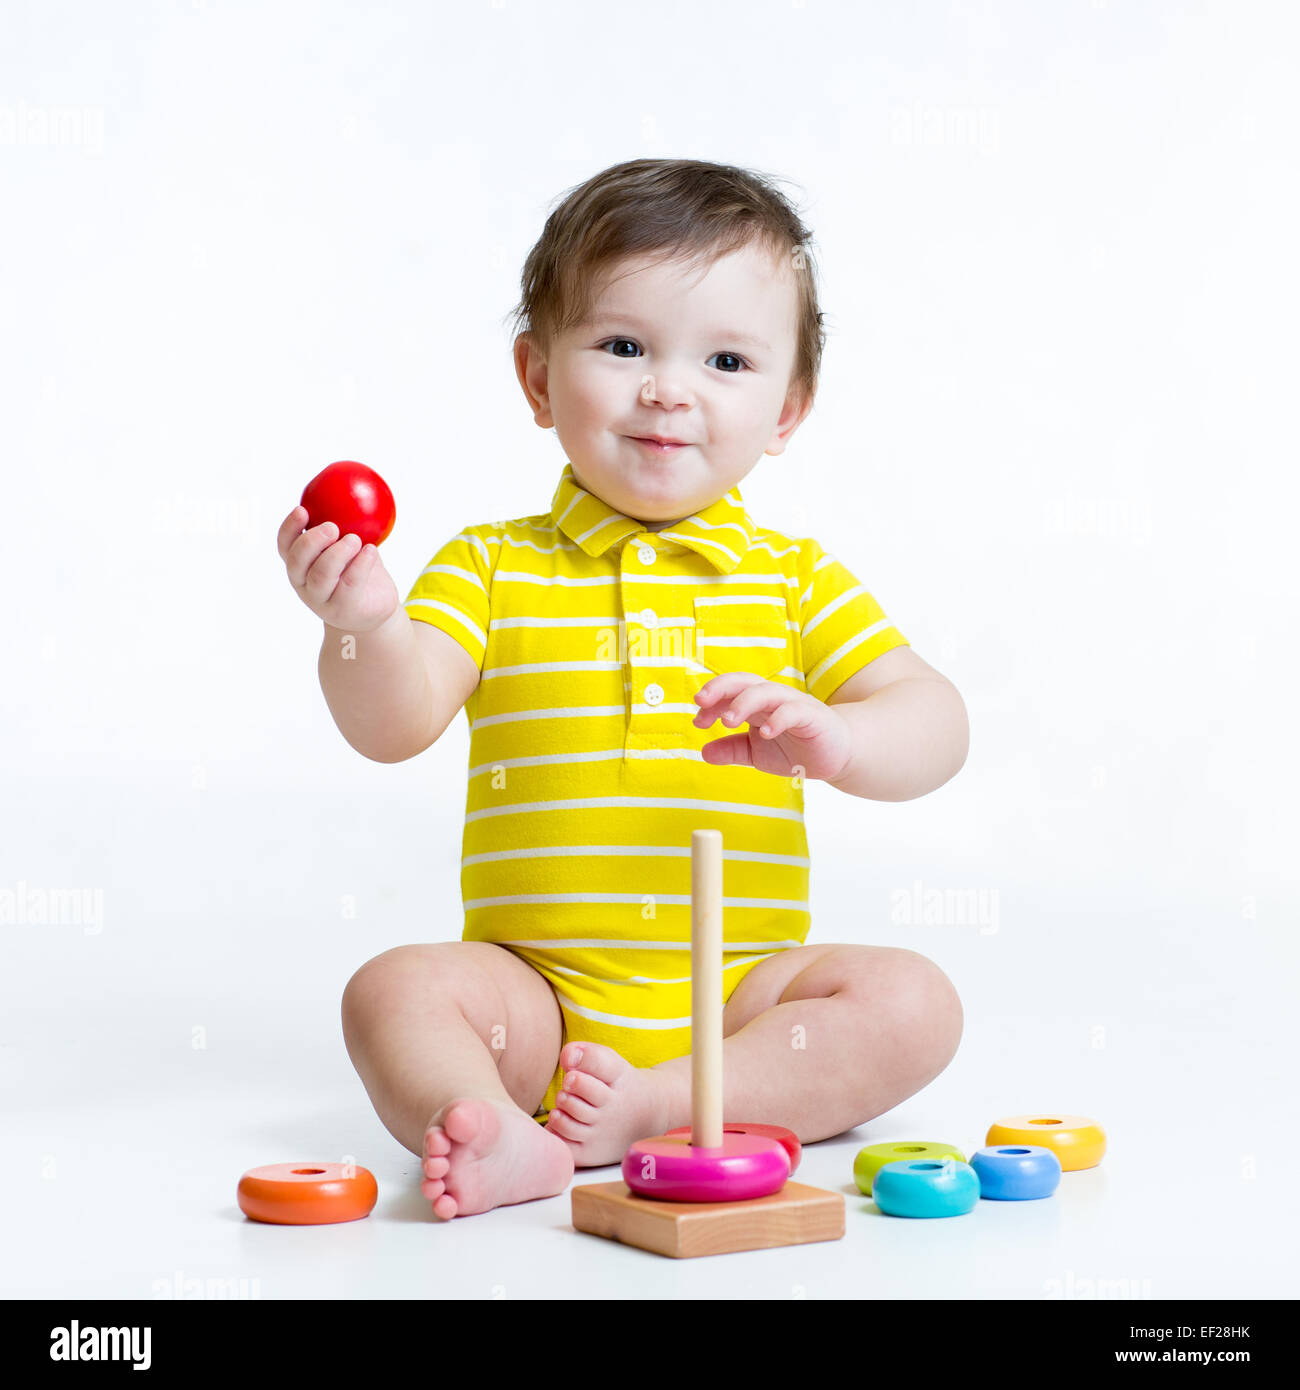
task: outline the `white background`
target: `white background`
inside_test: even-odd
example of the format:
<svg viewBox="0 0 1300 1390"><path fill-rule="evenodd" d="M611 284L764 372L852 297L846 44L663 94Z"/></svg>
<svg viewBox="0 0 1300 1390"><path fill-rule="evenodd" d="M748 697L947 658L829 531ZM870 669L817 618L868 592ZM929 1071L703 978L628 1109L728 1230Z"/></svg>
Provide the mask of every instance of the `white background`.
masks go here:
<svg viewBox="0 0 1300 1390"><path fill-rule="evenodd" d="M1296 550L1296 16L1285 3L601 4L82 3L9 3L0 55L0 269L3 472L0 890L2 1164L24 1201L3 1284L11 1293L157 1295L160 1281L249 1278L261 1294L549 1296L557 1266L572 1291L757 1296L1090 1296L1087 1281L1129 1281L1139 1296L1296 1296L1297 1279L1268 1233L1296 1204L1289 1172L1294 1113ZM333 459L362 459L393 485L399 522L381 554L403 596L431 553L464 524L546 511L564 460L554 435L534 426L514 376L507 327L523 260L557 198L601 168L638 155L704 158L778 174L814 232L830 335L819 402L783 457L763 459L740 489L758 523L819 538L871 589L920 654L956 681L971 714L972 752L955 781L911 804L876 804L809 787L814 940L908 945L941 963L963 995L967 1033L949 1070L902 1108L808 1153L808 1173L849 1198L844 1242L724 1260L672 1263L572 1234L566 1196L441 1226L413 1189L415 1162L376 1120L342 1045L337 1001L352 970L390 945L458 937L466 720L416 761L369 764L337 734L316 681L320 626L289 588L274 535L308 478ZM991 1120L1044 1106L1099 1118L1111 1137L1107 1160L1044 1204L983 1204L972 1218L919 1225L882 1218L849 1181L856 1148L898 1135L980 1146ZM366 1223L304 1232L251 1227L232 1202L238 1173L259 1163L350 1154L377 1173L382 1203ZM980 903L979 920L909 921L905 904L931 890ZM85 890L95 920L36 924L20 915L61 890ZM148 1182L156 1226L100 1196ZM456 1276L425 1254L454 1246Z"/></svg>

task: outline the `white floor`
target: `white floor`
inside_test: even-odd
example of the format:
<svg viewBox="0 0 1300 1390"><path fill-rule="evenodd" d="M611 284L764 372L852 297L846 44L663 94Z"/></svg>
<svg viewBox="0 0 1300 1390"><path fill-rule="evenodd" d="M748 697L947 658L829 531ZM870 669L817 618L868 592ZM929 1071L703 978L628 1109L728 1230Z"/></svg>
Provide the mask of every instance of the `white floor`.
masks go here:
<svg viewBox="0 0 1300 1390"><path fill-rule="evenodd" d="M806 1151L799 1178L847 1195L846 1238L803 1247L676 1262L573 1231L568 1195L439 1223L416 1190L416 1162L382 1129L344 1052L337 999L350 970L389 944L455 934L410 926L412 902L455 901L455 845L413 868L406 838L375 839L342 868L323 853L307 868L300 858L303 823L220 794L115 812L111 787L78 789L82 823L100 827L95 847L69 846L34 832L48 822L33 792L28 881L61 882L31 846L93 859L87 881L108 885L100 925L6 926L0 1063L5 1191L10 1194L0 1292L7 1296L151 1298L242 1290L248 1297L668 1298L1296 1297L1300 1284L1289 1246L1297 1224L1293 933L1284 905L1261 895L1248 921L1220 901L1158 907L1159 883L1100 886L1092 897L1041 881L1004 888L995 924L862 927L857 938L911 946L939 960L960 989L967 1019L961 1050L943 1076L891 1113ZM886 1218L852 1186L852 1158L861 1145L893 1138L940 1140L973 1151L993 1119L1048 1108L1096 1117L1108 1131L1110 1150L1099 1169L1066 1175L1055 1197L1030 1204L982 1202L971 1216L927 1222ZM342 1160L347 1154L376 1173L380 1202L368 1220L338 1226L290 1229L248 1222L235 1206L235 1183L247 1167L290 1160ZM851 895L824 870L815 880L822 921L812 940L854 939L848 924L863 917L863 883ZM834 864L849 852L823 813L819 853ZM906 885L927 873L921 848L915 864L894 864L882 880ZM350 843L351 811L339 809L323 844ZM340 914L338 895L359 892L356 916ZM579 1183L615 1178L613 1168L579 1171ZM398 780L424 801L428 785Z"/></svg>

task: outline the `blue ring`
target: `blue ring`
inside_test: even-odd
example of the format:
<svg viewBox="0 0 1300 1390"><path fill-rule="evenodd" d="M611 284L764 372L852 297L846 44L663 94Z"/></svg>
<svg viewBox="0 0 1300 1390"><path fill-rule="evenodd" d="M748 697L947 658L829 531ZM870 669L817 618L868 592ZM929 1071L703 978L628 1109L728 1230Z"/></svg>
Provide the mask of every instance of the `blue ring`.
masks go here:
<svg viewBox="0 0 1300 1390"><path fill-rule="evenodd" d="M1042 1146L1005 1144L982 1148L973 1155L970 1162L978 1176L982 1197L995 1200L1031 1200L1050 1196L1058 1187L1062 1174L1061 1162L1053 1150Z"/></svg>

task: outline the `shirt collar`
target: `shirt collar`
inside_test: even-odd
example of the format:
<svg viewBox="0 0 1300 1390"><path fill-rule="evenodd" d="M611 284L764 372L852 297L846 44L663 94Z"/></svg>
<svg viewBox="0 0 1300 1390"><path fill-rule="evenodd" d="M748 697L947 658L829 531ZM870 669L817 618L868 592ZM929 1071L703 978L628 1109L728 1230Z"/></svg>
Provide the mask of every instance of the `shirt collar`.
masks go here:
<svg viewBox="0 0 1300 1390"><path fill-rule="evenodd" d="M550 518L560 531L594 559L629 536L644 532L648 538L657 535L686 547L705 557L720 573L734 573L756 536L756 529L746 510L737 486L733 486L725 495L697 513L658 532L649 532L642 522L623 515L578 483L571 462L566 462L551 504Z"/></svg>

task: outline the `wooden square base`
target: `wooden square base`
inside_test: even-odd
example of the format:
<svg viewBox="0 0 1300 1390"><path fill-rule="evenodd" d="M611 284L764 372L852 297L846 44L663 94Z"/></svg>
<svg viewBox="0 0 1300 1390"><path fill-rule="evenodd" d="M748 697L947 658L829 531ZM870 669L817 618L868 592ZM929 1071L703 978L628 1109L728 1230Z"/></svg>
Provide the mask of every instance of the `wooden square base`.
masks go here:
<svg viewBox="0 0 1300 1390"><path fill-rule="evenodd" d="M744 1202L692 1203L647 1199L632 1193L623 1181L572 1187L572 1219L574 1228L671 1257L682 1258L810 1243L843 1238L845 1231L845 1204L844 1195L790 1181L777 1193Z"/></svg>

